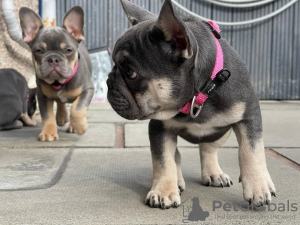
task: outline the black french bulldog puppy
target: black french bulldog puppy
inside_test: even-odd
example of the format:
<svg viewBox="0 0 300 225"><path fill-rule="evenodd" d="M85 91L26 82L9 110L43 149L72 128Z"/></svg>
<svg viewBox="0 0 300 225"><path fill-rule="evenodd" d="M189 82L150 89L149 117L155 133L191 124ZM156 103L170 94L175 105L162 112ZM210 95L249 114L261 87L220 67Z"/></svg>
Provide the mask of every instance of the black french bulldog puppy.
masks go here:
<svg viewBox="0 0 300 225"><path fill-rule="evenodd" d="M63 27L52 27L44 28L41 19L35 12L30 9L25 7L21 8L19 13L24 41L29 45L32 51L32 57L36 72L36 78L38 90L37 94L42 120L43 129L39 136L39 141L54 141L59 139L56 124L62 126L68 121L68 115L65 103L73 103L70 115L70 124L67 131L73 133L83 134L87 129L87 124L86 113L94 93L94 88L92 80L92 64L85 46L81 42L84 38L83 29L84 23L83 19L84 15L83 9L77 6L67 12L63 21ZM55 118L53 110L53 102L57 101L57 112Z"/></svg>
<svg viewBox="0 0 300 225"><path fill-rule="evenodd" d="M0 130L6 130L19 128L23 127L23 124L27 126L36 126L36 122L31 119L36 109L36 88L32 89L28 89L27 83L24 77L20 73L13 69L0 69Z"/></svg>
<svg viewBox="0 0 300 225"><path fill-rule="evenodd" d="M185 183L182 175L180 154L177 148L177 137L179 136L192 143L199 144L201 160L201 180L204 185L221 187L233 185L230 177L222 171L218 163L217 152L219 148L228 138L232 129L235 133L239 144L240 179L242 183L245 200L258 206L268 203L271 199L271 195L275 195L275 188L267 169L262 132L262 120L258 98L251 84L249 73L244 62L240 57L224 39L219 39L218 27L195 18L182 19L175 12L170 0L165 0L159 16L153 14L126 0L121 0L125 13L133 26L121 36L117 41L112 55L115 65L107 81L108 89L108 100L115 111L121 116L127 119L151 119L149 125L149 133L153 165L153 185L146 198L146 203L153 207L168 208L172 206L176 207L181 203L180 194L185 188ZM214 80L212 76L216 61L220 59L219 54L220 48L223 53L222 63L227 70L220 70ZM208 97L202 107L190 101L200 95ZM188 104L192 105L190 112L191 116L182 110Z"/></svg>

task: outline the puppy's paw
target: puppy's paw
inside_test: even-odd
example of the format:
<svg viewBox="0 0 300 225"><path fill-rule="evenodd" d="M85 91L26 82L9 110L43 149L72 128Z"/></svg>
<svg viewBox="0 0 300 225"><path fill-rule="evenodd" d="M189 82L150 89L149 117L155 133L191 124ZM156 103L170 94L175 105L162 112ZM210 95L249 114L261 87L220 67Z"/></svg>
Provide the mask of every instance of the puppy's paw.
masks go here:
<svg viewBox="0 0 300 225"><path fill-rule="evenodd" d="M46 133L42 131L39 136L38 139L39 141L48 142L55 141L59 140L59 136L58 136L57 132L50 133Z"/></svg>
<svg viewBox="0 0 300 225"><path fill-rule="evenodd" d="M21 121L17 120L14 124L14 128L17 129L19 129L23 127L23 123Z"/></svg>
<svg viewBox="0 0 300 225"><path fill-rule="evenodd" d="M29 114L21 114L21 118L19 118L23 121L25 125L30 126L36 126L37 124L35 120L31 119L28 115Z"/></svg>
<svg viewBox="0 0 300 225"><path fill-rule="evenodd" d="M203 185L207 186L222 187L222 189L225 185L225 187L229 187L234 184L233 183L231 179L227 174L221 173L219 173L214 174L209 174L211 175L206 174L202 174L202 179L201 177L202 183Z"/></svg>
<svg viewBox="0 0 300 225"><path fill-rule="evenodd" d="M33 118L32 120L32 124L31 122L30 126L34 127L38 124L37 123Z"/></svg>
<svg viewBox="0 0 300 225"><path fill-rule="evenodd" d="M180 195L180 191L177 187L173 189L154 189L150 191L147 195L146 200L146 204L153 208L157 208L168 209L171 207L173 207L177 208L181 203Z"/></svg>
<svg viewBox="0 0 300 225"><path fill-rule="evenodd" d="M47 124L47 125L43 127L42 131L39 135L38 140L41 141L48 141L46 142L57 141L59 139L56 127L56 124Z"/></svg>
<svg viewBox="0 0 300 225"><path fill-rule="evenodd" d="M242 182L243 188L244 199L250 203L248 204L252 204L258 207L263 205L265 204L269 204L271 200L271 196L277 197L276 196L276 190L268 172L268 171L263 172L265 173L255 173L253 170L253 173L249 174L244 174L240 176L240 181Z"/></svg>
<svg viewBox="0 0 300 225"><path fill-rule="evenodd" d="M80 135L84 134L86 131L88 127L86 120L86 119L82 121L72 122L72 119L69 126L69 127L67 131L69 133L76 133Z"/></svg>

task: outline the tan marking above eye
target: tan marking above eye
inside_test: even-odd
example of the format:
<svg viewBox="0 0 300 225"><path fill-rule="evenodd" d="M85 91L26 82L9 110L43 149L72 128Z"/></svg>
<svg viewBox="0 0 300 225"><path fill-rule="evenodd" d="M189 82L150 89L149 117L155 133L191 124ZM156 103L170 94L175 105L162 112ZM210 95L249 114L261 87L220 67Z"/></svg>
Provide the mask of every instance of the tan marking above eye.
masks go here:
<svg viewBox="0 0 300 225"><path fill-rule="evenodd" d="M130 56L130 53L128 51L124 50L123 50L122 54L123 52L123 56Z"/></svg>
<svg viewBox="0 0 300 225"><path fill-rule="evenodd" d="M42 42L41 45L45 50L47 48L47 44L44 42Z"/></svg>
<svg viewBox="0 0 300 225"><path fill-rule="evenodd" d="M60 48L63 49L66 47L66 43L62 42L61 44L60 42Z"/></svg>

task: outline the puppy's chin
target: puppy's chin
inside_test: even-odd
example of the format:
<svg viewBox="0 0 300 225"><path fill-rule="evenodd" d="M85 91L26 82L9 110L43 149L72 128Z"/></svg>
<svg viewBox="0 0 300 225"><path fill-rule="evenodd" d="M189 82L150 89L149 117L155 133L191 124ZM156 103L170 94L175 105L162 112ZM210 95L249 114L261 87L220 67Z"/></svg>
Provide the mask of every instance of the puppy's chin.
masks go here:
<svg viewBox="0 0 300 225"><path fill-rule="evenodd" d="M140 115L135 112L129 111L116 111L119 115L125 119L130 120L138 120L140 117Z"/></svg>
<svg viewBox="0 0 300 225"><path fill-rule="evenodd" d="M156 112L146 115L142 116L139 120L153 119L158 120L167 120L172 118L178 114L178 111L172 110L166 110L164 111Z"/></svg>
<svg viewBox="0 0 300 225"><path fill-rule="evenodd" d="M125 108L118 105L115 105L111 103L112 108L117 112L117 114L124 118L125 119L129 120L133 120L140 119L141 116L140 115L138 110L132 110L130 106L128 106L128 109L125 109Z"/></svg>
<svg viewBox="0 0 300 225"><path fill-rule="evenodd" d="M129 120L133 120L140 119L141 115L140 110L136 104L135 102L130 101L126 98L124 96L120 95L120 92L118 92L114 90L115 91L109 91L108 94L108 100L112 107L117 113L119 115L124 118ZM116 97L116 94L120 96Z"/></svg>

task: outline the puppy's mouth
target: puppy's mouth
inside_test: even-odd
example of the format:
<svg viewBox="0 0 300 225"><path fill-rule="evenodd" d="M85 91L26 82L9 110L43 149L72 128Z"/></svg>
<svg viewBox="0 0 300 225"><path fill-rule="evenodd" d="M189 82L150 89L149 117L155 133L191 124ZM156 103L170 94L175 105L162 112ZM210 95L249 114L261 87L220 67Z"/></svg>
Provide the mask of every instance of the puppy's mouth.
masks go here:
<svg viewBox="0 0 300 225"><path fill-rule="evenodd" d="M49 72L48 77L57 77L61 76L60 71L59 73L59 69L55 68Z"/></svg>
<svg viewBox="0 0 300 225"><path fill-rule="evenodd" d="M46 82L51 84L52 83L56 80L60 82L63 80L67 79L72 73L72 71L69 67L55 66L49 66L45 65L47 66L42 66L40 70L40 73L38 73L38 77L41 79L45 80Z"/></svg>
<svg viewBox="0 0 300 225"><path fill-rule="evenodd" d="M133 120L138 119L140 118L139 111L136 105L131 102L123 95L117 90L112 90L108 91L108 100L115 111L122 117L129 120Z"/></svg>

